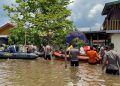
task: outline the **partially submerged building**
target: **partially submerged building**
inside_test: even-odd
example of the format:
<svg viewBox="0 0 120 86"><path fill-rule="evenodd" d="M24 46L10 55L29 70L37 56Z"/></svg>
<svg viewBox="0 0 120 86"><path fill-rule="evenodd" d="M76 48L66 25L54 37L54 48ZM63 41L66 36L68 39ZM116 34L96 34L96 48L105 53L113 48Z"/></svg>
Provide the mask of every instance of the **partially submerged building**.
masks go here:
<svg viewBox="0 0 120 86"><path fill-rule="evenodd" d="M8 23L6 24L1 27L0 28L0 44L7 44L8 41L8 37L10 33L10 30L16 26L12 25L14 24Z"/></svg>
<svg viewBox="0 0 120 86"><path fill-rule="evenodd" d="M106 17L103 24L103 29L108 35L109 33L110 39L111 37L111 42L115 44L115 50L120 51L120 0L112 2L109 3L106 3L102 12L102 15L106 15Z"/></svg>

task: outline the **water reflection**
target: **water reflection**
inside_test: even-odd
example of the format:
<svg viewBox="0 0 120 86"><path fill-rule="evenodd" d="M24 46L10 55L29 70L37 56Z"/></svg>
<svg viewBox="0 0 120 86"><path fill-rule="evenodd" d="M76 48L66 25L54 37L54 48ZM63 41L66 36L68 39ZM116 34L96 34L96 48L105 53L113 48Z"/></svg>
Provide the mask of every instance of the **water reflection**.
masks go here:
<svg viewBox="0 0 120 86"><path fill-rule="evenodd" d="M68 62L68 66L66 70L65 67L65 65L63 61L51 60L53 61L47 61L42 59L38 59L36 60L0 60L0 86L120 86L120 82L119 81L120 77L119 76L115 76L104 74L102 73L101 69L101 65L90 65L86 63L80 63L80 66L78 67L70 67Z"/></svg>
<svg viewBox="0 0 120 86"><path fill-rule="evenodd" d="M67 86L72 86L77 84L75 83L78 83L80 77L77 75L79 68L77 67L70 67L69 70L69 75L70 79L68 83L67 82Z"/></svg>

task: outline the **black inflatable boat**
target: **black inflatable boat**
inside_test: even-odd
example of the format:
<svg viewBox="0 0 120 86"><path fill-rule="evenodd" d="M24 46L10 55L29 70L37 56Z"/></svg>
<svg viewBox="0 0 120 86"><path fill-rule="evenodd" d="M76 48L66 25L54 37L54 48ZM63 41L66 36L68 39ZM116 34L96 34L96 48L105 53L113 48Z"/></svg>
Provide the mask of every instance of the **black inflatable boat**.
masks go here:
<svg viewBox="0 0 120 86"><path fill-rule="evenodd" d="M24 53L20 52L16 53L2 52L0 52L0 59L34 59L38 58L38 55L37 55L33 53Z"/></svg>

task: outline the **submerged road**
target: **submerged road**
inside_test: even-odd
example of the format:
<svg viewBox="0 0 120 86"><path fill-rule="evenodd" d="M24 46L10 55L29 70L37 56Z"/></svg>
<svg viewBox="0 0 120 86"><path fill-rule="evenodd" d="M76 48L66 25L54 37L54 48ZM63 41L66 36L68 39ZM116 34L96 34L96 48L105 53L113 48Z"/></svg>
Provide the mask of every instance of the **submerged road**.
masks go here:
<svg viewBox="0 0 120 86"><path fill-rule="evenodd" d="M120 86L120 76L116 76L110 75L103 73L102 73L101 69L101 65L90 65L87 63L81 63L80 61L80 66L78 67L70 67L69 65L69 61L67 65L68 65L66 69L63 61L51 60L53 61L48 61L38 58L40 59L32 60L15 60L10 59L8 60L0 60L0 86Z"/></svg>

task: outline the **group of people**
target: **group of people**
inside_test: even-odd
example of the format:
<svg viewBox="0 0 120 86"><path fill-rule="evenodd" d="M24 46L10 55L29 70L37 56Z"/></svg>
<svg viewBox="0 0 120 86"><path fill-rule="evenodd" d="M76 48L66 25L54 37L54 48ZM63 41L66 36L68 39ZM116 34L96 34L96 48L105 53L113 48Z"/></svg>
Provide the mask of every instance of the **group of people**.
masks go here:
<svg viewBox="0 0 120 86"><path fill-rule="evenodd" d="M119 75L120 58L119 54L114 50L114 44L112 43L110 43L108 47L110 49L106 51L103 46L100 50L98 54L97 52L92 45L91 47L90 45L90 49L86 51L86 54L89 58L88 63L93 65L94 64L102 63L103 67L102 65L102 70L104 70L106 66L106 73L112 74L115 75ZM75 44L73 44L71 48L70 50L69 48L69 55L71 59L70 61L70 65L73 66L79 66L79 61L78 56L80 55L80 51L79 50Z"/></svg>
<svg viewBox="0 0 120 86"><path fill-rule="evenodd" d="M0 47L0 52L4 52L15 53L19 52L32 53L36 53L37 54L39 52L43 52L45 56L44 57L45 60L51 60L52 54L52 48L49 44L43 45L41 45L38 47L30 43L25 44L27 45L19 45L13 44L9 45L1 44Z"/></svg>
<svg viewBox="0 0 120 86"><path fill-rule="evenodd" d="M3 52L8 52L12 53L23 52L32 53L36 51L37 49L37 47L31 44L21 45L12 44L10 45L1 44L0 47L0 51Z"/></svg>
<svg viewBox="0 0 120 86"><path fill-rule="evenodd" d="M96 49L92 46L90 46L88 50L84 52L86 52L85 56L86 54L89 58L88 63L93 65L95 64L99 64L97 63L101 64L102 62L103 67L102 65L102 70L104 70L106 66L106 73L112 74L115 75L119 75L120 58L119 54L114 50L114 44L112 43L110 43L108 47L109 47L109 50L107 50L103 47L101 47L99 52L97 53ZM67 54L69 54L70 59L71 57L70 61L70 65L73 66L79 66L79 60L78 56L80 55L80 51L79 50L81 49L78 49L76 44L72 44L74 45L70 45L70 47L66 50ZM44 59L46 60L48 60L46 59L51 60L52 54L52 47L49 45L47 45L44 47L45 55Z"/></svg>
<svg viewBox="0 0 120 86"><path fill-rule="evenodd" d="M0 51L2 52L6 52L15 53L19 51L19 47L17 45L13 44L9 45L1 44L0 47Z"/></svg>
<svg viewBox="0 0 120 86"><path fill-rule="evenodd" d="M108 47L110 49L106 50L105 51L104 47L101 47L99 53L97 53L96 49L92 46L86 46L90 49L84 48L84 50L84 54L83 51L81 51L79 50L83 50L83 49L78 49L76 44L70 45L66 51L70 58L70 65L73 66L79 66L79 59L78 57L79 55L85 55L89 57L88 62L88 63L93 65L96 64L100 63L104 66L102 66L102 70L104 70L106 66L106 73L117 75L119 75L120 58L119 54L114 50L114 44L112 43L110 43ZM51 46L47 44L46 46L41 46L39 52L41 49L44 53L44 59L47 60L51 60L52 56L52 51L53 51ZM7 50L12 53L14 53L20 51L19 49L20 49L17 45L13 44L14 45L11 45L6 48L5 47L4 45L0 45L0 50L2 50L2 51L6 49ZM31 53L37 51L37 47L30 44L29 44L25 46L27 50L27 53ZM82 54L80 53L82 52L83 53Z"/></svg>

